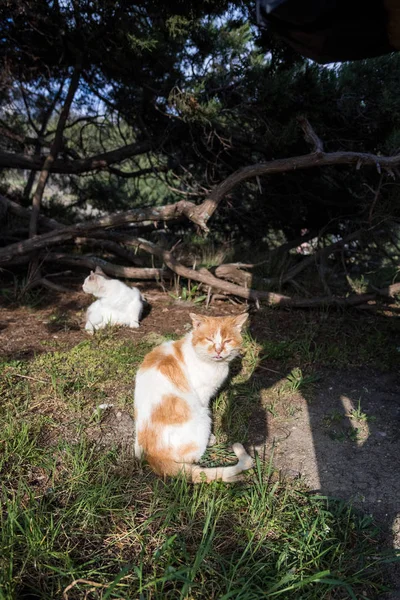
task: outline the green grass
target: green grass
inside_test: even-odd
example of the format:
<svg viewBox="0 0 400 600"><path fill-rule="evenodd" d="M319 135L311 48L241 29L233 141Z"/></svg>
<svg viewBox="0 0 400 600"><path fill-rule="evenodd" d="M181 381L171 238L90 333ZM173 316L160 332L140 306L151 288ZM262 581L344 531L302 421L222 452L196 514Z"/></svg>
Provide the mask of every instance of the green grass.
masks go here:
<svg viewBox="0 0 400 600"><path fill-rule="evenodd" d="M369 421L374 421L375 417L374 416L370 416L363 411L362 409L360 399L359 401L358 399L357 408L351 410L346 416L347 416L356 421L361 423L365 423Z"/></svg>
<svg viewBox="0 0 400 600"><path fill-rule="evenodd" d="M274 481L269 467L257 462L254 475L241 485L229 486L220 483L192 485L180 478L165 483L139 467L131 466L129 474L121 470L116 452L100 452L83 440L74 444L61 443L52 449L31 445L36 433L17 428L2 431L2 437L30 439L30 444L21 446L19 467L30 464L30 472L22 469L19 477L3 479L0 494L2 508L0 515L0 598L13 598L24 592L43 598L61 597L64 589L77 578L104 585L92 597L129 598L251 598L268 597L293 598L295 592L303 599L356 598L361 589L371 598L382 588L380 571L384 558L379 557L376 531L369 520L353 512L345 505L310 495L300 484L284 485ZM71 598L81 597L93 584L79 584L67 594Z"/></svg>
<svg viewBox="0 0 400 600"><path fill-rule="evenodd" d="M270 466L259 461L242 483L231 486L220 483L191 485L181 478L164 482L119 449L97 447L88 433L101 417L95 410L101 400L131 409L134 374L145 353L161 339L148 338L134 343L121 339L113 328L69 349L45 353L27 362L15 361L0 365L0 600L26 598L62 598L64 589L66 599L90 598L199 599L207 598L252 600L260 597L311 600L357 598L378 599L384 588L387 558L381 553L379 533L370 519L352 510L345 504L310 494L301 481L282 482ZM248 417L260 398L260 380L255 374L261 358L268 352L287 357L298 350L299 339L273 349L246 335L242 363L233 368L232 380L217 398L213 407L218 434L228 431L230 440L245 441ZM221 464L230 458L226 447L221 442L204 456L204 464ZM312 384L303 370L294 379L296 385Z"/></svg>

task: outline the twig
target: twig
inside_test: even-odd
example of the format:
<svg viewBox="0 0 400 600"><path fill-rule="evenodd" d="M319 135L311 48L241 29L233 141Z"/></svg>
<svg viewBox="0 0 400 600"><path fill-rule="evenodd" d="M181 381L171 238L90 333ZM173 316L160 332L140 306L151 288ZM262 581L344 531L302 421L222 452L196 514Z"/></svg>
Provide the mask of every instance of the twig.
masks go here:
<svg viewBox="0 0 400 600"><path fill-rule="evenodd" d="M374 193L374 197L370 207L368 220L371 225L372 222L372 218L374 209L378 199L380 195L381 188L382 186L383 177L381 174L379 181L378 186Z"/></svg>
<svg viewBox="0 0 400 600"><path fill-rule="evenodd" d="M208 289L206 303L206 311L209 307L211 298L211 286L208 286Z"/></svg>
<svg viewBox="0 0 400 600"><path fill-rule="evenodd" d="M76 579L64 589L63 594L63 600L69 600L68 591L69 591L77 585L80 584L90 585L94 588L108 589L107 588L111 585L109 584L102 584L92 581L84 579Z"/></svg>
<svg viewBox="0 0 400 600"><path fill-rule="evenodd" d="M24 375L15 373L14 375L17 377L18 377L35 381L37 382L46 383L46 384L49 383L48 381L36 378L29 376Z"/></svg>
<svg viewBox="0 0 400 600"><path fill-rule="evenodd" d="M64 276L72 274L72 271L70 270L65 270L67 271L63 271L55 273L49 273L45 276L48 278L51 277L55 277Z"/></svg>
<svg viewBox="0 0 400 600"><path fill-rule="evenodd" d="M34 275L32 279L25 288L25 292L35 287L39 287L40 286L45 287L51 290L63 293L67 293L71 292L71 289L66 288L60 285L54 283L50 281L43 277L34 277Z"/></svg>
<svg viewBox="0 0 400 600"><path fill-rule="evenodd" d="M257 369L265 370L268 371L272 372L276 374L282 375L282 372L276 370L260 365L258 365Z"/></svg>

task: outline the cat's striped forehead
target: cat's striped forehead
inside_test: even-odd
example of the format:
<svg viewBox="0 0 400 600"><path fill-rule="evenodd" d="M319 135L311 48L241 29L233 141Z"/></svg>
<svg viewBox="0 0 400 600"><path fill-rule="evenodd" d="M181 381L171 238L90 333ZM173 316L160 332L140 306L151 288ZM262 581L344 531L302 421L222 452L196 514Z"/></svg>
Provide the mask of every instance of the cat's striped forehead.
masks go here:
<svg viewBox="0 0 400 600"><path fill-rule="evenodd" d="M241 343L241 338L240 329L247 318L247 314L243 315L224 317L211 317L191 314L193 325L193 343L200 343L205 340L211 339L216 343L221 343L228 339Z"/></svg>

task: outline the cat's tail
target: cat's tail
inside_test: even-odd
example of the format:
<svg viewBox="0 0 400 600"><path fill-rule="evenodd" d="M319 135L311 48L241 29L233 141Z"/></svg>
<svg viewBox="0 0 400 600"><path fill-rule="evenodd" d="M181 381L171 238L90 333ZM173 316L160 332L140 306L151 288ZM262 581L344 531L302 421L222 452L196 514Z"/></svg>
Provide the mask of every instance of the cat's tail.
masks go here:
<svg viewBox="0 0 400 600"><path fill-rule="evenodd" d="M184 466L184 473L195 483L199 483L203 481L208 482L219 480L232 483L241 479L240 473L253 467L253 460L240 443L235 443L232 447L233 450L238 459L237 465L223 467L205 468L195 464L190 464L186 463Z"/></svg>

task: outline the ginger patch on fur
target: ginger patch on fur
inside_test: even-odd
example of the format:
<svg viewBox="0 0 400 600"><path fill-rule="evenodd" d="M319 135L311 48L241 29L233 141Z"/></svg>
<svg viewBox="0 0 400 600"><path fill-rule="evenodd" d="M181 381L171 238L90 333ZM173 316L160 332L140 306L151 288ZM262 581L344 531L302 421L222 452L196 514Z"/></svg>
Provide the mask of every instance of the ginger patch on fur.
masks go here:
<svg viewBox="0 0 400 600"><path fill-rule="evenodd" d="M142 364L141 369L145 370L153 368L157 369L166 377L181 391L185 392L189 391L189 386L181 365L178 359L172 354L167 354L159 347L157 347L146 356Z"/></svg>
<svg viewBox="0 0 400 600"><path fill-rule="evenodd" d="M173 394L167 394L162 396L161 401L156 407L154 407L151 415L152 421L163 425L178 425L187 422L191 416L191 411L187 402L182 398Z"/></svg>

